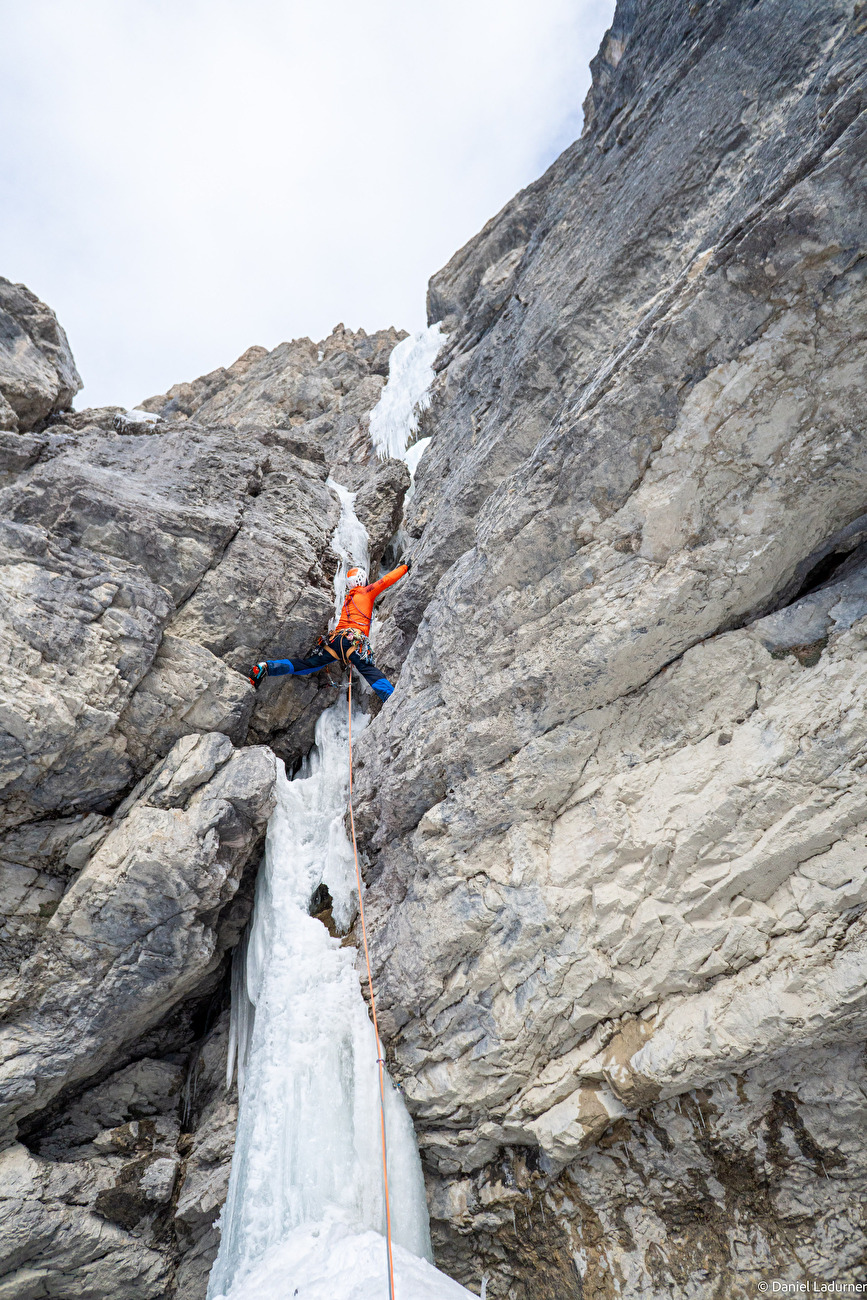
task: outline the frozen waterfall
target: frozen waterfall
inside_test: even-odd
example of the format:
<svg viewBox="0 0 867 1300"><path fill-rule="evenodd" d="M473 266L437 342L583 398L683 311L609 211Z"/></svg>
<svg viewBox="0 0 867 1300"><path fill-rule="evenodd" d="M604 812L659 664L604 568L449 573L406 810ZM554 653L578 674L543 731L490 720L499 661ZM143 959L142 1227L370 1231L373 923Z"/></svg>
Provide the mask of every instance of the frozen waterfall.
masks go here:
<svg viewBox="0 0 867 1300"><path fill-rule="evenodd" d="M391 353L388 379L379 401L370 414L370 438L380 458L391 457L404 460L410 472L411 482L404 501L404 513L415 492L415 475L420 461L430 442L430 437L413 439L418 432L419 416L430 404L429 390L435 377L433 364L447 337L438 322L401 341ZM401 522L393 539L391 549L398 558L410 549L410 540Z"/></svg>
<svg viewBox="0 0 867 1300"><path fill-rule="evenodd" d="M363 1230L384 1231L376 1043L355 967L355 949L342 946L308 910L316 886L324 882L334 902L333 914L339 929L348 927L356 908L352 852L342 823L347 799L347 706L344 700L320 716L315 746L295 780L279 777L277 806L268 827L265 862L258 879L253 921L232 1008L232 1037L243 1079L236 1143L219 1254L211 1275L209 1296L253 1297L263 1295L244 1280L271 1249L286 1242L300 1228L304 1241L314 1231L343 1240ZM422 1175L412 1123L397 1092L389 1085L386 1105L393 1240L417 1257L431 1257ZM353 727L360 733L367 718L359 713Z"/></svg>
<svg viewBox="0 0 867 1300"><path fill-rule="evenodd" d="M348 801L348 705L344 699L320 715L313 748L295 779L278 776L277 804L269 825L248 940L237 952L233 969L229 1074L238 1063L239 1115L219 1252L209 1281L208 1300L388 1300L376 1040L355 966L356 949L342 946L308 910L320 883L329 889L337 929L347 930L358 908L354 861L343 823ZM471 1293L433 1268L424 1186L413 1126L399 1093L386 1077L385 1105L396 1300L465 1300ZM342 596L347 564L366 561L367 538L352 509L352 494L331 482L341 501L341 518L333 543L343 560L335 582L336 595ZM367 717L353 709L353 733L362 733Z"/></svg>

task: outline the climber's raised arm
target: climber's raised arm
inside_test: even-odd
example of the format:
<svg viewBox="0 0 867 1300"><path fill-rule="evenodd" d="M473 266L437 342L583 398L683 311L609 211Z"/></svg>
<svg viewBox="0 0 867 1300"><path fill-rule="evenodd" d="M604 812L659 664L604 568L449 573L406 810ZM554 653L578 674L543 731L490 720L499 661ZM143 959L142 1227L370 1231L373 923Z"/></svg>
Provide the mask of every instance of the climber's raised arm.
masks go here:
<svg viewBox="0 0 867 1300"><path fill-rule="evenodd" d="M374 600L385 590L398 581L410 571L411 566L411 562L401 564L375 582L369 585L367 589L372 595Z"/></svg>

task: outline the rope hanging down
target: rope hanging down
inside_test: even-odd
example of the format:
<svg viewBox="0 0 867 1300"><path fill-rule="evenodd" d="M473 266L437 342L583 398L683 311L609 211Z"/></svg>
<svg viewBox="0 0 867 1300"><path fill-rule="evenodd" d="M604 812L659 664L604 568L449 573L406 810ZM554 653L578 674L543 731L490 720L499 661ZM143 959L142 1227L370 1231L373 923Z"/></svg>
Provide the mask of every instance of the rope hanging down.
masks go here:
<svg viewBox="0 0 867 1300"><path fill-rule="evenodd" d="M362 882L357 851L353 804L352 747L352 671L349 665L348 703L349 723L349 804L351 835L354 856L362 934L376 1043L379 1080L383 1175L385 1206L389 1293L390 1300L395 1300L387 1160L385 1109L384 1066L382 1047L378 1031L376 1008L369 953L363 899Z"/></svg>

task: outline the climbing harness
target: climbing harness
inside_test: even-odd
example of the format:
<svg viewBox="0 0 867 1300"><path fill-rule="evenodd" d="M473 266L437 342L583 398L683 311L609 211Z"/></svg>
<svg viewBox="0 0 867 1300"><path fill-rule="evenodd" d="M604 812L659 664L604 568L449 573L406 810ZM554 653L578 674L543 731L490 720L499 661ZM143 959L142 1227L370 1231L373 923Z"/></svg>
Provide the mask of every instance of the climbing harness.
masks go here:
<svg viewBox="0 0 867 1300"><path fill-rule="evenodd" d="M314 646L314 651L323 650L333 656L340 662L349 668L348 660L350 655L354 653L365 662L373 663L373 654L369 639L366 635L354 628L328 633L318 638Z"/></svg>
<svg viewBox="0 0 867 1300"><path fill-rule="evenodd" d="M348 695L349 729L349 806L351 834L355 865L360 917L377 1052L379 1079L382 1152L389 1290L389 1300L395 1300L387 1160L384 1090L384 1062L378 1028L374 990L369 953L363 899L362 882L357 850L353 803L352 750L352 671L350 667Z"/></svg>

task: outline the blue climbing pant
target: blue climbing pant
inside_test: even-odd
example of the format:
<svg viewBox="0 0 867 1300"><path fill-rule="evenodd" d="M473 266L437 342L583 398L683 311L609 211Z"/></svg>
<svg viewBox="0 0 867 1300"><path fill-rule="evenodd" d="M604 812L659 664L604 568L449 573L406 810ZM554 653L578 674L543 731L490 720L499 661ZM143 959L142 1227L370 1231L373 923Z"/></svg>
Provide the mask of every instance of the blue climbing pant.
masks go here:
<svg viewBox="0 0 867 1300"><path fill-rule="evenodd" d="M292 675L303 676L311 675L338 662L355 667L381 699L386 699L393 693L394 687L375 665L367 638L357 633L335 634L319 638L313 650L306 657L298 659L267 660L268 676ZM331 646L337 655L338 659L326 649L326 645Z"/></svg>

